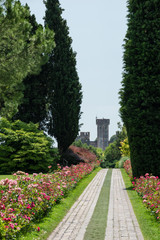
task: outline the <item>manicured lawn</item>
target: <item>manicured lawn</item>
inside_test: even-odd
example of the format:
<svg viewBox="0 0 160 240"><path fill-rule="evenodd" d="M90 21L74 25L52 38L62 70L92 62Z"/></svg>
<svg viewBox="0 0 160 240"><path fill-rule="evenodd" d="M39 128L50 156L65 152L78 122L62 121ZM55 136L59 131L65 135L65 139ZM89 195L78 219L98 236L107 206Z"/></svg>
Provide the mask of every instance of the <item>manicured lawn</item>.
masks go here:
<svg viewBox="0 0 160 240"><path fill-rule="evenodd" d="M155 217L152 215L151 214L151 213L144 205L142 201L144 200L139 196L138 195L136 191L132 190L133 189L132 184L128 175L124 169L121 169L122 174L127 190L128 194L130 199L136 216L138 221L143 235L145 240L159 240L160 238L160 223L156 221Z"/></svg>
<svg viewBox="0 0 160 240"><path fill-rule="evenodd" d="M77 186L73 191L71 191L67 197L67 198L62 199L62 201L58 204L55 205L48 214L48 215L38 222L36 223L37 227L40 227L40 231L35 232L29 232L23 235L18 239L23 240L43 240L47 239L47 238L60 222L74 203L82 193L87 186L95 176L97 173L97 172L101 170L101 168L99 167L90 174L80 181Z"/></svg>
<svg viewBox="0 0 160 240"><path fill-rule="evenodd" d="M8 178L9 179L14 179L14 176L12 175L0 175L0 180Z"/></svg>

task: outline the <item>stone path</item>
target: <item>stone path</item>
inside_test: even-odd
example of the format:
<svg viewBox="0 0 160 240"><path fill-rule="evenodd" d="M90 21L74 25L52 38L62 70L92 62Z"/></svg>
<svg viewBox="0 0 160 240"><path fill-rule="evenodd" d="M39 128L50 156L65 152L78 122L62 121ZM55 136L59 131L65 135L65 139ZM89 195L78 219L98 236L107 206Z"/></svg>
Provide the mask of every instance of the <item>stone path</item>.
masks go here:
<svg viewBox="0 0 160 240"><path fill-rule="evenodd" d="M107 169L100 170L97 174L87 187L79 198L72 207L64 218L63 220L53 232L48 239L49 240L82 240L85 233L85 230L89 222L92 215L99 196L105 177L107 173Z"/></svg>
<svg viewBox="0 0 160 240"><path fill-rule="evenodd" d="M121 240L119 239L128 240L143 240L143 237L139 227L139 225L136 218L130 201L127 193L121 173L122 172L118 169L114 169L113 168L112 173L110 196L107 226L105 240Z"/></svg>
<svg viewBox="0 0 160 240"><path fill-rule="evenodd" d="M101 240L144 240L132 208L127 192L125 188L121 173L119 169L113 169L112 174L110 194L110 199L108 215L106 234L105 239ZM84 234L92 215L98 199L105 178L107 173L107 169L101 169L97 174L82 194L69 211L62 221L52 233L47 240L83 240Z"/></svg>

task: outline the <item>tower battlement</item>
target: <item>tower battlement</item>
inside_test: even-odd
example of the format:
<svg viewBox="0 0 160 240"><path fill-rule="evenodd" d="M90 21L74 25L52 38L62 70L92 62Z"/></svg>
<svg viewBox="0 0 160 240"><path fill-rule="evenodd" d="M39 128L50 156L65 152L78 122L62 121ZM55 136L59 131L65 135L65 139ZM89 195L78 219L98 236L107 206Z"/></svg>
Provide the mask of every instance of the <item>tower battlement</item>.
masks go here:
<svg viewBox="0 0 160 240"><path fill-rule="evenodd" d="M110 119L97 119L96 117L96 124L99 125L109 125L110 123Z"/></svg>

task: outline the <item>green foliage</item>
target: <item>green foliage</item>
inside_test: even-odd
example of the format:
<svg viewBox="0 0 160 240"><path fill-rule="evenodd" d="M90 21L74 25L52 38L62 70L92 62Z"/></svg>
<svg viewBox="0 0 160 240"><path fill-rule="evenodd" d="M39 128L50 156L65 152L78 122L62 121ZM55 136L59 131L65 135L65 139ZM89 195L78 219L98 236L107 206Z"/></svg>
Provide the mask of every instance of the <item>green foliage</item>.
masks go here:
<svg viewBox="0 0 160 240"><path fill-rule="evenodd" d="M120 91L120 102L121 106L120 111L123 121L126 126L131 154L131 160L134 178L145 174L146 172L151 173L154 175L160 175L160 144L159 146L160 138L159 124L160 114L160 71L159 73L160 65L160 36L159 32L160 24L160 1L156 0L144 0L140 1L137 0L133 1L128 1L128 28L124 42L124 70L123 74L122 87Z"/></svg>
<svg viewBox="0 0 160 240"><path fill-rule="evenodd" d="M116 167L119 168L123 168L123 165L126 160L129 159L127 156L123 156L125 157L121 157L119 161L117 162Z"/></svg>
<svg viewBox="0 0 160 240"><path fill-rule="evenodd" d="M13 120L18 119L27 123L31 122L35 123L39 123L39 127L40 129L44 129L44 120L46 119L48 107L47 109L48 101L48 100L47 96L50 89L48 89L47 80L44 73L45 66L44 64L41 68L41 72L37 75L28 75L23 81L24 88L23 95L22 103L18 106L18 111L14 117L13 116ZM29 17L29 21L32 26L32 34L35 34L39 26L36 21L34 15L33 15ZM54 39L51 40L54 42Z"/></svg>
<svg viewBox="0 0 160 240"><path fill-rule="evenodd" d="M130 150L128 140L128 138L125 138L121 143L120 141L121 146L120 149L122 156L126 156L130 157Z"/></svg>
<svg viewBox="0 0 160 240"><path fill-rule="evenodd" d="M125 126L121 126L119 123L118 126L120 131L117 131L116 140L114 142L110 143L108 147L105 150L104 155L105 167L112 167L114 168L116 163L121 157L120 147L121 145L120 143L125 139L127 135Z"/></svg>
<svg viewBox="0 0 160 240"><path fill-rule="evenodd" d="M58 159L57 150L53 148L53 141L42 132L38 130L38 125L31 123L27 124L18 120L13 122L10 122L4 118L0 118L0 167L1 165L0 172L2 174L8 174L19 170L26 171L30 173L37 172L47 172L49 165L55 166Z"/></svg>
<svg viewBox="0 0 160 240"><path fill-rule="evenodd" d="M79 79L76 68L76 53L72 49L71 45L73 40L69 36L69 29L65 20L61 16L63 11L58 0L48 0L44 2L46 6L45 23L49 28L55 32L55 40L56 46L54 50L51 54L48 62L45 67L45 71L50 91L48 95L49 103L48 126L47 126L49 134L55 137L58 143L58 147L61 154L63 154L72 143L78 135L79 127L79 120L81 115L80 108L82 97L81 85Z"/></svg>
<svg viewBox="0 0 160 240"><path fill-rule="evenodd" d="M116 137L118 136L114 135L110 138L110 141L108 142L112 143L118 138Z"/></svg>
<svg viewBox="0 0 160 240"><path fill-rule="evenodd" d="M6 0L3 6L1 4L0 19L0 84L0 115L9 118L11 118L17 111L18 104L20 103L23 96L23 89L24 87L22 83L23 79L30 73L38 73L42 64L46 62L48 58L48 54L54 46L54 42L50 40L52 36L53 39L53 32L47 28L43 30L43 27L39 25L35 33L33 35L32 26L29 20L30 16L29 6L22 6L20 2L15 0Z"/></svg>

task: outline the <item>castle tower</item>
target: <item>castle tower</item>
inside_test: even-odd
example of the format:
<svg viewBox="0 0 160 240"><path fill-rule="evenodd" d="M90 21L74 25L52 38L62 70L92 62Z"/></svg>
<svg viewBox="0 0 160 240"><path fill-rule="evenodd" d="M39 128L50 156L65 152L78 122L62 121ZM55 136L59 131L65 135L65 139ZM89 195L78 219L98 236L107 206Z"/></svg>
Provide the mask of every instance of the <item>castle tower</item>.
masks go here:
<svg viewBox="0 0 160 240"><path fill-rule="evenodd" d="M79 138L82 142L84 144L85 142L88 146L90 143L90 132L80 132L80 134Z"/></svg>
<svg viewBox="0 0 160 240"><path fill-rule="evenodd" d="M104 149L108 146L109 136L109 128L110 120L108 119L97 119L96 117L97 131L97 146L98 148L102 148L102 150L106 150Z"/></svg>

